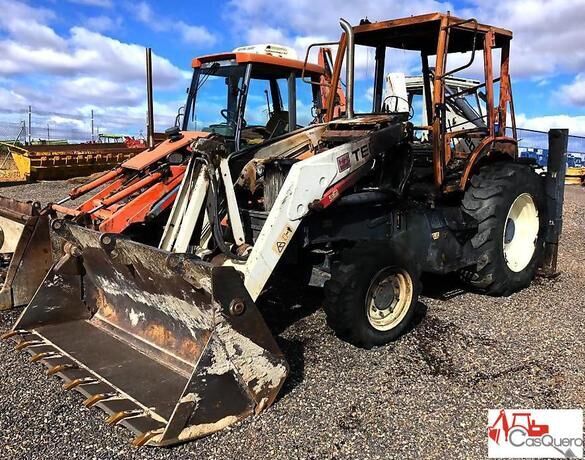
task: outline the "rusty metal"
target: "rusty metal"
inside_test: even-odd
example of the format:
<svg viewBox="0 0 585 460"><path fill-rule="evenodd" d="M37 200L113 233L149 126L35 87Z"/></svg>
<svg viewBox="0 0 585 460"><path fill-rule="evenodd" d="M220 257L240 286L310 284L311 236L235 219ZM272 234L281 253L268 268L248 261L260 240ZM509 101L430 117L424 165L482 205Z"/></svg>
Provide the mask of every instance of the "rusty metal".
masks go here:
<svg viewBox="0 0 585 460"><path fill-rule="evenodd" d="M432 147L432 162L435 190L443 193L460 192L466 189L468 180L476 169L477 162L492 151L509 156L514 160L517 156L516 126L509 71L509 53L512 31L479 23L474 19L459 19L448 14L432 13L423 15L372 23L366 22L352 28L356 44L374 48L387 47L417 51L421 53L425 91L425 103L428 120L424 120L430 126L429 137ZM470 66L478 48L482 50L487 104L487 131L484 136L487 140L464 158L452 149L449 141L453 138L447 129L445 88L447 75ZM345 31L341 36L331 82L334 86L339 81L347 40ZM447 59L452 53L471 52L472 59L463 66L447 71ZM501 49L500 77L494 80L493 57L494 49ZM513 135L509 138L505 136L508 119L510 115ZM494 83L501 81L499 92L499 101L495 101ZM333 106L334 96L330 93L326 103L330 113ZM429 69L428 58L432 55L436 56L434 70ZM433 80L431 96L429 79ZM507 147L501 151L497 150L500 145ZM330 115L325 121L331 121Z"/></svg>
<svg viewBox="0 0 585 460"><path fill-rule="evenodd" d="M287 374L286 361L245 288L241 276L231 267L215 267L177 254L175 263L166 264L169 253L109 234L103 234L63 220L51 228L55 261L63 261L58 270L52 268L16 324L11 339L17 342L39 340L44 344L42 351L59 353L59 357L41 356L36 361L47 367L49 375L55 375L64 381L64 388L79 392L85 397L84 405L104 410L110 423L122 426L134 432L134 445L168 445L207 435L263 410L273 402ZM76 253L77 257L69 256L64 248Z"/></svg>
<svg viewBox="0 0 585 460"><path fill-rule="evenodd" d="M41 352L31 356L30 358L30 362L34 363L39 361L43 359L54 357L60 357L59 353L48 351L50 352Z"/></svg>
<svg viewBox="0 0 585 460"><path fill-rule="evenodd" d="M95 379L91 377L81 377L83 378L78 378L71 381L63 385L63 389L66 391L69 391L74 389L80 385L94 383L95 383L99 382Z"/></svg>
<svg viewBox="0 0 585 460"><path fill-rule="evenodd" d="M23 341L17 344L14 348L14 349L18 351L22 350L31 346L42 344L44 342L37 340L30 340L28 341Z"/></svg>
<svg viewBox="0 0 585 460"><path fill-rule="evenodd" d="M134 438L131 443L132 443L133 447L141 447L149 442L151 439L160 434L160 430L155 430L157 431L152 431L146 432Z"/></svg>
<svg viewBox="0 0 585 460"><path fill-rule="evenodd" d="M112 426L116 425L125 419L134 416L141 415L143 412L139 410L130 410L126 411L121 411L114 414L110 416L106 419L106 423L108 426Z"/></svg>
<svg viewBox="0 0 585 460"><path fill-rule="evenodd" d="M78 198L86 193L95 189L118 177L124 173L124 168L118 167L102 175L94 180L73 189L69 193L69 197L72 199Z"/></svg>
<svg viewBox="0 0 585 460"><path fill-rule="evenodd" d="M96 404L104 400L112 398L117 396L117 393L99 393L91 396L82 402L84 406L90 408L94 406Z"/></svg>
<svg viewBox="0 0 585 460"><path fill-rule="evenodd" d="M63 179L88 175L109 169L133 157L144 150L144 146L129 146L123 143L99 144L89 143L87 144L38 145L31 145L19 151L13 151L12 155L20 176L30 181Z"/></svg>
<svg viewBox="0 0 585 460"><path fill-rule="evenodd" d="M47 376L52 376L57 374L65 370L70 369L77 367L75 364L60 364L51 367L46 371Z"/></svg>
<svg viewBox="0 0 585 460"><path fill-rule="evenodd" d="M2 288L0 292L0 310L7 309L17 306L26 305L48 270L51 262L48 222L48 216L42 215L39 203L24 202L0 196L0 234L2 238L0 245L0 253L10 261L7 267L0 269L2 276Z"/></svg>
<svg viewBox="0 0 585 460"><path fill-rule="evenodd" d="M160 166L161 160L177 149L184 149L197 133L185 133L185 138L174 143L163 142L152 151L146 151L134 158L132 163L124 164L88 183L72 190L67 198L42 210L39 203L27 203L0 196L0 250L3 260L9 260L9 265L0 269L0 276L3 282L0 292L0 310L27 305L52 265L49 220L59 214L88 226L115 233L122 233L135 224L144 224L148 219L155 205L159 214L170 207L174 199L169 193L176 188L183 178L184 166L166 165ZM61 204L102 187L96 194L76 208L69 208Z"/></svg>
<svg viewBox="0 0 585 460"><path fill-rule="evenodd" d="M0 340L6 340L23 333L27 331L12 330L5 333L0 336Z"/></svg>

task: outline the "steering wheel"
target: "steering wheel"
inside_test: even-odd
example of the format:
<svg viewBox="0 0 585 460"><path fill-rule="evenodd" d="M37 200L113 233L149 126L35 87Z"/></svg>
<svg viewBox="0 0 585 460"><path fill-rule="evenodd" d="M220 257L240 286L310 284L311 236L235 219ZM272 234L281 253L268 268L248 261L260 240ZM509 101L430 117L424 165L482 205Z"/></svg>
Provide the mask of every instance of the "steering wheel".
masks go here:
<svg viewBox="0 0 585 460"><path fill-rule="evenodd" d="M221 109L220 113L224 119L225 119L227 124L231 124L235 127L236 123L234 119L235 112L231 111L227 109ZM246 121L242 116L241 127L244 128L248 125ZM230 122L230 120L229 116L232 115L232 119Z"/></svg>
<svg viewBox="0 0 585 460"><path fill-rule="evenodd" d="M385 98L383 102L382 107L386 106L386 101L394 97L396 101L394 105L394 108L393 112L397 112L398 106L399 101L405 101L407 105L409 108L408 114L409 112L408 120L411 120L414 116L414 109L410 104L407 99L400 96L394 95L390 95Z"/></svg>

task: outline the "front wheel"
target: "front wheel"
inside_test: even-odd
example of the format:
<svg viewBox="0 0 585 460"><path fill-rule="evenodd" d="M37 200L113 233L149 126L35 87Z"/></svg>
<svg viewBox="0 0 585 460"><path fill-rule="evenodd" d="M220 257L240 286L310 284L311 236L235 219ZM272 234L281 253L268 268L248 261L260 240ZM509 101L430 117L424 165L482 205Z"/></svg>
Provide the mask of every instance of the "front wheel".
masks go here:
<svg viewBox="0 0 585 460"><path fill-rule="evenodd" d="M418 271L409 262L383 245L358 245L353 248L342 252L339 259L332 266L331 279L325 283L325 296L324 307L328 323L339 337L357 346L368 348L385 344L398 338L405 330L412 320L418 299L420 284Z"/></svg>

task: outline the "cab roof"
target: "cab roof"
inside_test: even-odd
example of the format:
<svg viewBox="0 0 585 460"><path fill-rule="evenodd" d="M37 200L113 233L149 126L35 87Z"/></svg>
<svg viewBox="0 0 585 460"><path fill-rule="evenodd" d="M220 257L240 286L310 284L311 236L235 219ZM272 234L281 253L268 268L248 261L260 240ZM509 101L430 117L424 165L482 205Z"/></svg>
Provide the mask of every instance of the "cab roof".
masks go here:
<svg viewBox="0 0 585 460"><path fill-rule="evenodd" d="M255 64L253 73L255 78L267 78L271 77L282 78L287 78L293 71L298 78L302 75L304 63L302 61L275 56L264 54L240 52L228 52L201 56L192 60L192 68L199 68L204 64L219 61L233 60L238 64L246 64L250 63ZM305 67L305 75L318 77L324 74L325 70L320 66L308 62Z"/></svg>
<svg viewBox="0 0 585 460"><path fill-rule="evenodd" d="M495 38L495 47L499 48L506 42L512 39L512 31L479 23L472 19L462 19L446 13L432 13L385 21L361 24L353 27L356 45L375 46L382 44L392 48L421 51L431 55L436 53L441 23L445 19L450 26L449 48L447 52L467 52L472 50L475 31L479 34L484 34L489 31L493 31ZM482 40L477 40L475 49L483 49Z"/></svg>

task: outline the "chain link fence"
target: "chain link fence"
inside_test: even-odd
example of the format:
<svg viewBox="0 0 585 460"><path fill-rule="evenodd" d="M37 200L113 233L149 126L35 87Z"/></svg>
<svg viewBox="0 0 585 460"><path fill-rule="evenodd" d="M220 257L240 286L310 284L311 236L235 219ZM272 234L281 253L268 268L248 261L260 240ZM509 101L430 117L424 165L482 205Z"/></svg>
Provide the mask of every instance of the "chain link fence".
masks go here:
<svg viewBox="0 0 585 460"><path fill-rule="evenodd" d="M545 167L548 159L548 132L519 128L517 131L518 136L519 152L521 157L531 158L537 161L539 165ZM567 162L568 167L576 167L585 166L585 136L569 135L569 139L567 153Z"/></svg>
<svg viewBox="0 0 585 460"><path fill-rule="evenodd" d="M10 119L0 119L0 142L24 145L31 143L85 143L93 140L97 141L100 135L117 134L128 134L124 129L119 133L111 133L105 127L109 126L108 121L115 125L118 120L109 120L99 116L94 119L93 112L85 116L76 114L51 113L40 111L35 112L33 107L28 111L24 110ZM128 131L136 135L135 130L128 127Z"/></svg>
<svg viewBox="0 0 585 460"><path fill-rule="evenodd" d="M24 121L19 123L0 121L0 141L7 143L15 143L23 145L30 143L67 143L88 142L92 140L92 135L91 128L84 129L70 126L52 123L38 124L33 123L30 127ZM93 138L95 139L99 134L96 129Z"/></svg>

